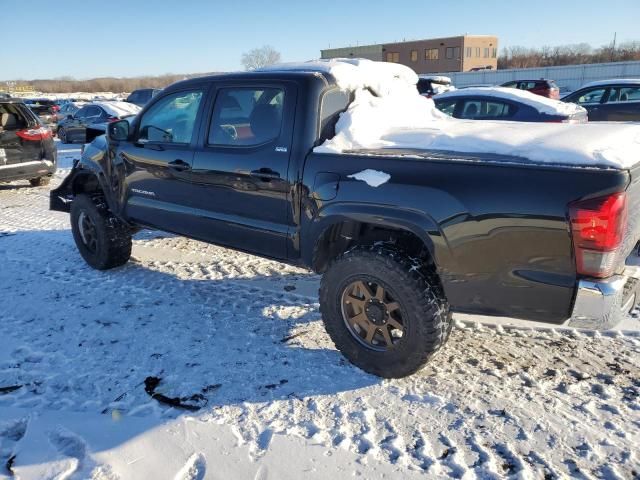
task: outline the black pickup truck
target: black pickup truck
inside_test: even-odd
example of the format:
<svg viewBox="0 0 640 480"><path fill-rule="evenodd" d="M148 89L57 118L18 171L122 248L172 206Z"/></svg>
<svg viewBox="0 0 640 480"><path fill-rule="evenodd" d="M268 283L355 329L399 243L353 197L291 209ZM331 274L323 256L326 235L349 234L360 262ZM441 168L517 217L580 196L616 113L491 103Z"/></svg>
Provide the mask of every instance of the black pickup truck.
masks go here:
<svg viewBox="0 0 640 480"><path fill-rule="evenodd" d="M73 237L82 256L95 269L108 269L127 263L132 250L131 234L141 228L159 229L302 266L323 274L319 295L322 317L334 344L353 364L383 377L401 377L419 370L446 341L452 328L452 312L476 313L603 329L615 325L636 303L638 272L624 263L640 236L637 210L640 199L640 169L540 164L517 157L408 149L320 153L313 149L335 134L336 121L353 99L353 92L338 88L334 77L324 71L280 71L218 75L175 83L156 96L132 122L120 121L110 124L106 136L96 138L62 184L51 192L51 210L70 212ZM387 172L383 184L367 181L367 172Z"/></svg>

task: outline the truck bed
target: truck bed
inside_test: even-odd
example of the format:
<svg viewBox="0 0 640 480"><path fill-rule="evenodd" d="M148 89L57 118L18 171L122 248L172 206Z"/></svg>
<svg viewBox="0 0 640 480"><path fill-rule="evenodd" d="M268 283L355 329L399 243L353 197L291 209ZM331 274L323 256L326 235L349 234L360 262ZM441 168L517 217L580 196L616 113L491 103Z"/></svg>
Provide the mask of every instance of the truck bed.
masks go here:
<svg viewBox="0 0 640 480"><path fill-rule="evenodd" d="M578 280L568 218L568 204L574 201L628 190L629 212L637 212L640 202L640 167L617 169L606 165L585 167L572 164L533 162L524 158L491 154L478 154L410 149L366 149L335 154L311 153L305 164L305 183L313 185L315 176L321 172L336 172L340 177L336 198L322 204L314 215L319 219L342 209L369 212L367 221L385 222L385 211L403 211L407 228L415 232L424 231L448 299L453 309L462 312L487 314L561 323L570 317ZM624 259L633 249L640 236L640 223L635 215L629 215L622 256L619 260L619 268L624 269ZM369 168L390 175L389 181L375 188L349 176Z"/></svg>

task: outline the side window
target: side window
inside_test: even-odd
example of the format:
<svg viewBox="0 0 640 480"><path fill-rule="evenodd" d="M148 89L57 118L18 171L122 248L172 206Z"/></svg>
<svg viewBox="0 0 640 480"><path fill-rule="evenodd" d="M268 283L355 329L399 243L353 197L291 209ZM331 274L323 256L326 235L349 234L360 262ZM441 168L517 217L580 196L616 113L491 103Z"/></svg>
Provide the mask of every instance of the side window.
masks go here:
<svg viewBox="0 0 640 480"><path fill-rule="evenodd" d="M263 87L257 88L239 88L223 88L218 91L214 105L208 138L208 145L233 146L256 146L277 139L280 134L283 120L284 89Z"/></svg>
<svg viewBox="0 0 640 480"><path fill-rule="evenodd" d="M494 101L487 101L483 106L483 111L486 112L482 116L486 118L507 118L512 116L516 113L516 108L511 105L507 103Z"/></svg>
<svg viewBox="0 0 640 480"><path fill-rule="evenodd" d="M339 114L347 109L351 99L349 92L337 89L332 89L324 94L321 104L320 125L320 138L323 140L333 137L335 133L335 125L339 118Z"/></svg>
<svg viewBox="0 0 640 480"><path fill-rule="evenodd" d="M441 111L450 116L454 116L453 115L456 105L457 100L450 100L446 101L437 101L436 104L437 108Z"/></svg>
<svg viewBox="0 0 640 480"><path fill-rule="evenodd" d="M138 140L159 143L179 143L186 144L190 143L192 138L196 119L203 93L201 90L196 91L180 92L168 95L153 105L145 114L140 121Z"/></svg>
<svg viewBox="0 0 640 480"><path fill-rule="evenodd" d="M596 104L600 102L607 88L597 88L588 90L577 95L569 100L578 104Z"/></svg>
<svg viewBox="0 0 640 480"><path fill-rule="evenodd" d="M134 103L139 101L139 94L138 92L134 92L130 94L127 100L129 102Z"/></svg>
<svg viewBox="0 0 640 480"><path fill-rule="evenodd" d="M607 103L622 102L636 102L640 101L640 87L612 87L608 96Z"/></svg>
<svg viewBox="0 0 640 480"><path fill-rule="evenodd" d="M74 114L75 118L85 118L87 114L88 107L84 107L80 109Z"/></svg>
<svg viewBox="0 0 640 480"><path fill-rule="evenodd" d="M519 82L508 82L503 85L503 87L508 88L517 88L517 83Z"/></svg>
<svg viewBox="0 0 640 480"><path fill-rule="evenodd" d="M86 111L85 114L85 118L88 119L93 119L98 118L101 114L101 110L99 107L93 106L89 106Z"/></svg>

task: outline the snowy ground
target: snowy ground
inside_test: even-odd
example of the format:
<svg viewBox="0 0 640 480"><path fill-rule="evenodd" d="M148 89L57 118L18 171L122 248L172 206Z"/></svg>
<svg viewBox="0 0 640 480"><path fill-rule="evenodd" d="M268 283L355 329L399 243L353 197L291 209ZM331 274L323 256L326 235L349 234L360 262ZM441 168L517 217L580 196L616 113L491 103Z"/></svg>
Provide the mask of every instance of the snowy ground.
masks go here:
<svg viewBox="0 0 640 480"><path fill-rule="evenodd" d="M48 188L28 188L25 181L0 187L0 478L112 479L149 478L160 479L441 478L640 478L640 339L637 319L629 317L621 331L598 335L570 330L532 329L530 324L502 319L497 327L473 323L483 319L463 316L447 345L424 371L404 380L383 381L346 364L323 330L317 306L317 277L304 271L252 256L156 232L143 232L136 237L132 261L122 268L100 273L86 266L73 245L67 215L48 211ZM155 391L201 409L192 411L165 406L144 392L147 377L161 379ZM60 149L63 168L80 153L77 145ZM53 184L58 183L68 170L62 168Z"/></svg>

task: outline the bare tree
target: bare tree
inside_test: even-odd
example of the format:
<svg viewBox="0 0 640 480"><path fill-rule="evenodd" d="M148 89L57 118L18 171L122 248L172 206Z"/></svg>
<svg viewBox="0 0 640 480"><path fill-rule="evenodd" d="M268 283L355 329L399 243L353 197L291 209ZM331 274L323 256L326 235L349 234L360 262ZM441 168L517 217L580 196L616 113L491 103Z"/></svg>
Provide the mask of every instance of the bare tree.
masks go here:
<svg viewBox="0 0 640 480"><path fill-rule="evenodd" d="M498 60L498 69L513 68L524 68L582 64L623 61L640 60L640 42L636 41L619 44L614 50L613 45L607 45L594 49L588 44L584 43L572 45L565 45L552 47L546 46L539 48L528 48L517 46L512 46L504 49Z"/></svg>
<svg viewBox="0 0 640 480"><path fill-rule="evenodd" d="M281 62L281 54L271 46L266 45L260 48L256 48L242 54L241 61L242 64L246 70L252 70Z"/></svg>

